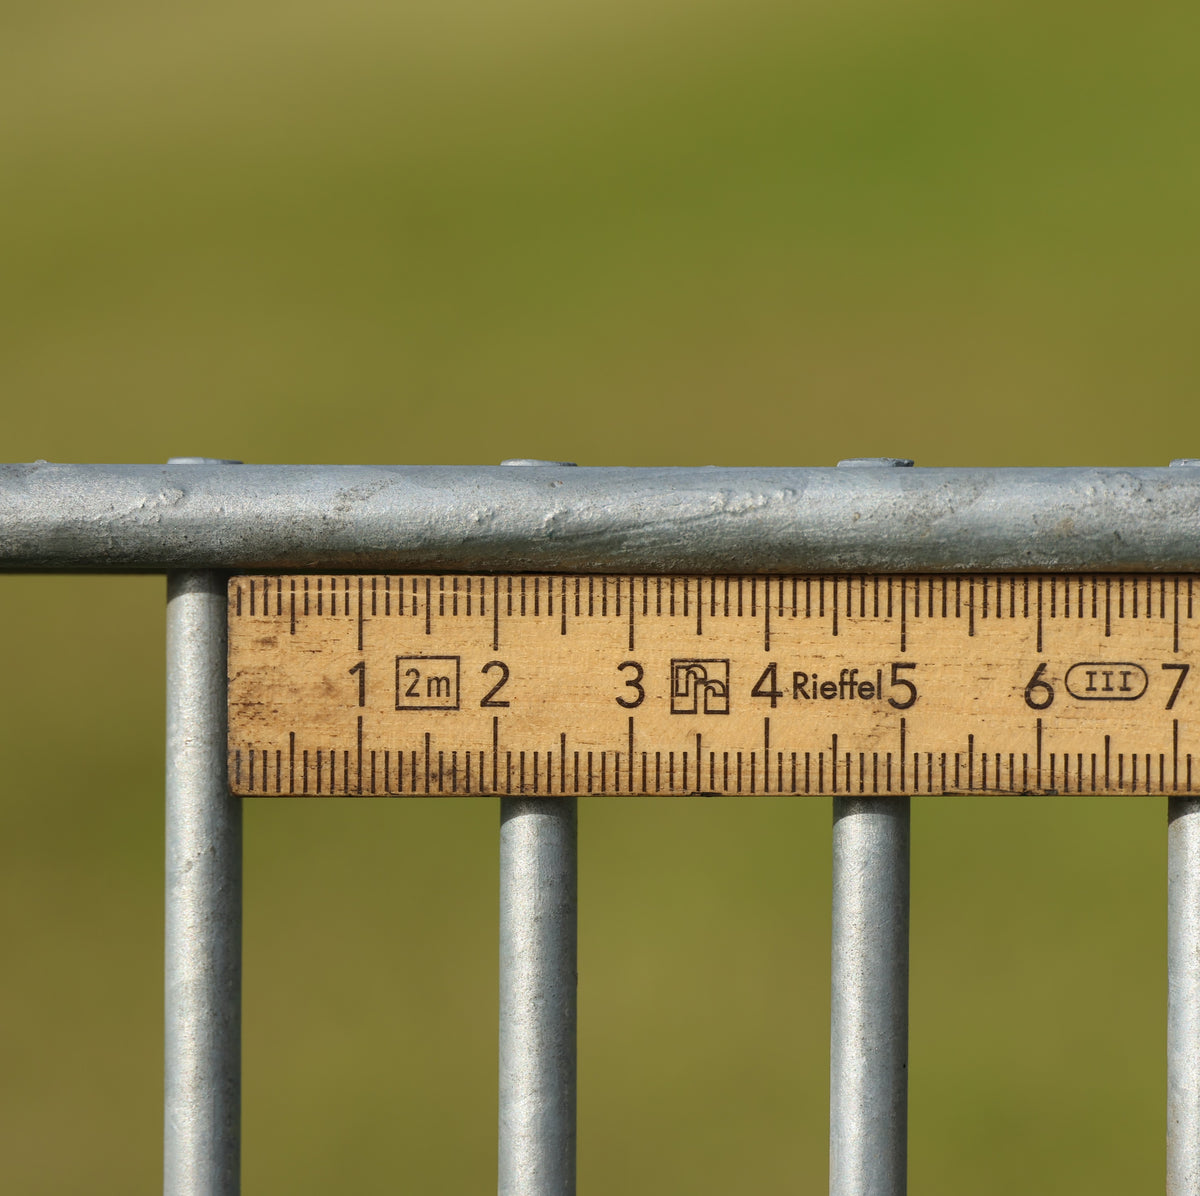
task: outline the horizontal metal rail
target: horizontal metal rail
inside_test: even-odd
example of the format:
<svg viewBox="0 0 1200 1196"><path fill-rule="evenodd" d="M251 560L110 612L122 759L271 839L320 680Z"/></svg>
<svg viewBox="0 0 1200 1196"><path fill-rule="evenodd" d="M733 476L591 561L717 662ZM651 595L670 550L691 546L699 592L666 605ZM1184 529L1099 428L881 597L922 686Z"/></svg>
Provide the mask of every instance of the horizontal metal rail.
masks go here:
<svg viewBox="0 0 1200 1196"><path fill-rule="evenodd" d="M1054 570L1189 570L1200 560L1200 468L939 469L733 468L655 468L312 466L218 464L70 465L43 463L0 466L0 570L160 571L177 569L338 570L419 569L730 572Z"/></svg>

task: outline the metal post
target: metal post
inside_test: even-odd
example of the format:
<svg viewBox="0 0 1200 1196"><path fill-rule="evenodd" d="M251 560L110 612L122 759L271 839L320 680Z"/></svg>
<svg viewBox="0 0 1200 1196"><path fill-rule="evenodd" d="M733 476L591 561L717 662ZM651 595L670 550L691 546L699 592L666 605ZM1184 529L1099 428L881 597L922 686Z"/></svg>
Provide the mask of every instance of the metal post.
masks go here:
<svg viewBox="0 0 1200 1196"><path fill-rule="evenodd" d="M1200 1191L1200 799L1171 797L1168 802L1168 891L1167 1146L1167 1196L1196 1196Z"/></svg>
<svg viewBox="0 0 1200 1196"><path fill-rule="evenodd" d="M830 1109L830 1196L904 1196L907 1172L908 964L909 922L910 798L834 798Z"/></svg>
<svg viewBox="0 0 1200 1196"><path fill-rule="evenodd" d="M910 798L833 798L832 947L830 1087L830 1196L905 1196L907 1180L908 983L910 864ZM910 467L912 460L893 458L857 458L839 462L840 467Z"/></svg>
<svg viewBox="0 0 1200 1196"><path fill-rule="evenodd" d="M573 798L501 799L498 1196L574 1196L576 1167L577 831L577 803ZM513 457L502 462L505 467L575 467L573 463Z"/></svg>
<svg viewBox="0 0 1200 1196"><path fill-rule="evenodd" d="M1167 1131L1166 1196L1200 1196L1200 799L1173 797L1168 799L1168 912ZM1200 459L1183 458L1170 461L1171 469L1200 466Z"/></svg>
<svg viewBox="0 0 1200 1196"><path fill-rule="evenodd" d="M224 574L209 571L175 572L168 576L167 673L164 1184L164 1196L236 1196L240 1189L241 935L242 913L242 811L228 791L226 773L226 590Z"/></svg>
<svg viewBox="0 0 1200 1196"><path fill-rule="evenodd" d="M576 798L505 798L501 799L499 1070L499 1196L571 1196L575 1193L577 920L577 823Z"/></svg>

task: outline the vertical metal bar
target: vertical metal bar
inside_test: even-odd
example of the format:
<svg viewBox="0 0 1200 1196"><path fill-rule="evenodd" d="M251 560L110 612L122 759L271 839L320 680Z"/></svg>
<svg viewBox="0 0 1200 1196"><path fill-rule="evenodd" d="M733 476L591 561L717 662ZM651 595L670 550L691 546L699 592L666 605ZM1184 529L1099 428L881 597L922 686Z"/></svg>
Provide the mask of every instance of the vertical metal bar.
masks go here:
<svg viewBox="0 0 1200 1196"><path fill-rule="evenodd" d="M575 1192L577 924L577 810L575 797L501 799L500 857L499 1147L498 1196L572 1196Z"/></svg>
<svg viewBox="0 0 1200 1196"><path fill-rule="evenodd" d="M904 1196L907 1184L907 1109L910 847L910 798L855 798L833 798L832 956L830 1086L830 1196ZM913 466L911 458L879 458L842 459L838 467L905 468Z"/></svg>
<svg viewBox="0 0 1200 1196"><path fill-rule="evenodd" d="M1168 875L1167 1168L1167 1196L1197 1196L1200 1192L1200 799L1175 797L1168 799Z"/></svg>
<svg viewBox="0 0 1200 1196"><path fill-rule="evenodd" d="M574 1196L576 1185L577 867L577 803L575 797L526 799L508 797L501 800L498 1196ZM510 458L501 463L506 466L573 465L530 458Z"/></svg>
<svg viewBox="0 0 1200 1196"><path fill-rule="evenodd" d="M241 806L229 793L226 774L226 589L223 573L178 572L168 576L165 1005L164 1191L167 1196L236 1196L240 1187L240 1072L242 840Z"/></svg>
<svg viewBox="0 0 1200 1196"><path fill-rule="evenodd" d="M1168 920L1167 1115L1166 1196L1200 1196L1200 799L1173 796L1168 799ZM1170 468L1200 466L1197 458L1172 459Z"/></svg>
<svg viewBox="0 0 1200 1196"><path fill-rule="evenodd" d="M907 1190L908 976L910 864L910 797L833 799L833 882L830 1098L830 1196L902 1196Z"/></svg>

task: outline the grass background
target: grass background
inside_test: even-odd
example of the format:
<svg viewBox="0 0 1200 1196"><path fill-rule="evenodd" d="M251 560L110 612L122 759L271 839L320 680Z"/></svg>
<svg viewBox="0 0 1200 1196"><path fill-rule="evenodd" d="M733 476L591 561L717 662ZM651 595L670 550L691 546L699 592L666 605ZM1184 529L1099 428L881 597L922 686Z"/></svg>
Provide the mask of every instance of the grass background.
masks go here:
<svg viewBox="0 0 1200 1196"><path fill-rule="evenodd" d="M849 455L913 455L921 465L1159 464L1197 454L1200 102L1195 5L843 0L622 0L485 4L477 0L216 0L192 10L135 0L0 0L0 375L6 460L155 461L187 454L269 461L485 463L526 455L600 464L829 464ZM914 803L911 1106L913 1191L1126 1193L1162 1187L1166 822L1161 799L928 799ZM162 579L9 577L1 582L0 1186L25 1194L152 1192L160 1183ZM247 1192L482 1192L494 1185L497 810L483 802L250 803L246 809L245 1184ZM820 1191L826 1177L829 825L827 802L645 799L581 802L580 1185L584 1193Z"/></svg>

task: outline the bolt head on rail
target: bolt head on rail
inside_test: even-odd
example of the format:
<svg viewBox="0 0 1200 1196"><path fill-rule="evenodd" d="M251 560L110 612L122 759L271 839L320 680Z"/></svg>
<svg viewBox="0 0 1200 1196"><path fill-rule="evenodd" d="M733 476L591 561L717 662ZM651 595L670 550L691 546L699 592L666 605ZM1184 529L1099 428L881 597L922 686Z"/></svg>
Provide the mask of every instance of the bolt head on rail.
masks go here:
<svg viewBox="0 0 1200 1196"><path fill-rule="evenodd" d="M199 465L234 464L241 465L245 463L241 460L200 457L173 457L168 460L167 465L188 465L192 464Z"/></svg>
<svg viewBox="0 0 1200 1196"><path fill-rule="evenodd" d="M500 464L504 466L544 466L577 467L577 462L524 458L504 459Z"/></svg>

